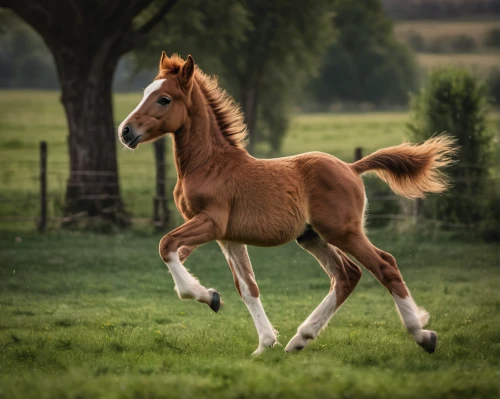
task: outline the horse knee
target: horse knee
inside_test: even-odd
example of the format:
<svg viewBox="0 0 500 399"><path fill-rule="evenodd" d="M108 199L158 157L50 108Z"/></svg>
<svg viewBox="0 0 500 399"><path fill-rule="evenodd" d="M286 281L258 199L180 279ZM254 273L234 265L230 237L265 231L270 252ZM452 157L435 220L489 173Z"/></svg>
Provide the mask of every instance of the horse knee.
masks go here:
<svg viewBox="0 0 500 399"><path fill-rule="evenodd" d="M355 286L359 281L360 280L362 275L362 271L360 267L354 263L347 265L346 270L346 271L350 284Z"/></svg>
<svg viewBox="0 0 500 399"><path fill-rule="evenodd" d="M338 251L339 256L341 257L345 272L346 276L350 286L355 287L361 278L362 274L362 269L342 252L343 251Z"/></svg>
<svg viewBox="0 0 500 399"><path fill-rule="evenodd" d="M392 255L384 252L380 254L381 258L383 259L383 263L380 265L381 281L391 294L395 294L402 298L406 298L409 294L395 259Z"/></svg>
<svg viewBox="0 0 500 399"><path fill-rule="evenodd" d="M382 268L390 273L392 273L396 275L399 275L399 269L397 265L397 262L393 255L390 254L381 250L377 250L377 253L379 257L379 262L382 266L380 267Z"/></svg>
<svg viewBox="0 0 500 399"><path fill-rule="evenodd" d="M160 240L159 247L159 252L161 257L165 263L169 263L172 259L172 254L177 252L178 247L176 238L166 235Z"/></svg>
<svg viewBox="0 0 500 399"><path fill-rule="evenodd" d="M182 263L189 257L192 251L190 248L184 246L180 248L179 248L178 252L180 261Z"/></svg>

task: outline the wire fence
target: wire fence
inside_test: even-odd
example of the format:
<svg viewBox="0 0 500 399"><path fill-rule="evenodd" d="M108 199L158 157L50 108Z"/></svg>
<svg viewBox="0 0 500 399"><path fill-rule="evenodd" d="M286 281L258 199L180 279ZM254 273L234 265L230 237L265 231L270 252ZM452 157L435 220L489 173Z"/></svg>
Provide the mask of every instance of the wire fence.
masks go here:
<svg viewBox="0 0 500 399"><path fill-rule="evenodd" d="M15 170L9 169L11 162L0 160L0 224L27 223L42 230L58 228L62 223L81 218L91 219L84 211L68 215L65 211L65 202L69 173L67 162L47 159L42 148L40 162L29 160L17 160ZM155 177L156 164L152 159L150 163L141 163L140 167L127 172L126 176L119 175L119 183L107 181L107 177L114 177L114 173L89 170L72 171L73 175L85 176L85 182L70 183L70 187L98 187L102 194L80 195L75 200L103 200L122 199L125 210L134 225L161 226L158 214L161 209L168 214L168 227L176 227L184 221L175 208L172 193L176 183L176 177L172 175L173 167L167 163L168 177L160 180ZM421 215L422 200L413 201L401 198L387 189L382 193L372 188L368 179L366 183L369 204L368 225L376 226L393 222L430 223L436 226L457 229L474 229L478 227L474 224L448 223ZM464 193L454 197L457 201L466 198L473 201L482 201L487 194L483 193L476 195ZM492 196L499 187L500 176L493 175L487 178ZM158 196L156 190L157 185L165 185L165 196ZM354 151L354 160L362 157L361 149L357 147ZM470 181L470 177L463 177L455 181ZM117 194L108 194L117 190ZM451 194L443 194L445 198ZM475 165L465 165L470 168Z"/></svg>

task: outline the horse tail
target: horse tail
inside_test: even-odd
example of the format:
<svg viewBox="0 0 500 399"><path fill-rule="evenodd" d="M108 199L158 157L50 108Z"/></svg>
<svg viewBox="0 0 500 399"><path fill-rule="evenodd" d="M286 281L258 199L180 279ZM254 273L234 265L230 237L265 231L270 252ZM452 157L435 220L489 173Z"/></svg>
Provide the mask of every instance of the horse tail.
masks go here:
<svg viewBox="0 0 500 399"><path fill-rule="evenodd" d="M366 172L372 171L388 184L395 193L410 198L419 198L424 197L426 193L443 193L449 186L447 176L440 170L455 163L453 157L458 150L455 139L446 133L431 138L420 144L405 143L397 146L381 149L370 155L350 165L355 172L360 175Z"/></svg>

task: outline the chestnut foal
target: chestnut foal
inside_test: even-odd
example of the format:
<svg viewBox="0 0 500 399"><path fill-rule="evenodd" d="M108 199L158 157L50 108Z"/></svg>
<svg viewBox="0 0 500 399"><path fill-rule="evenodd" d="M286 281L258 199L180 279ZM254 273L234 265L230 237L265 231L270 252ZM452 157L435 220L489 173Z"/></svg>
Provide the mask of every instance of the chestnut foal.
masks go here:
<svg viewBox="0 0 500 399"><path fill-rule="evenodd" d="M430 316L422 309L417 307L406 286L393 256L377 248L369 241L364 232L365 192L360 174L372 171L389 184L396 193L410 198L423 197L426 192L439 193L446 189L446 179L439 169L450 164L454 149L454 140L445 135L435 137L419 145L405 144L380 150L350 165L326 153L314 152L284 158L263 160L252 157L245 149L246 128L241 110L212 77L206 75L196 67L191 56L185 61L175 55L170 58L163 53L160 60L158 76L145 90L143 100L120 125L118 133L123 144L134 150L140 143L150 142L168 133L172 133L174 156L178 178L174 193L175 204L186 222L162 238L159 246L160 254L173 277L176 291L181 299L192 298L209 305L216 313L220 306L220 295L216 290L205 288L182 264L197 246L217 240L229 264L236 287L253 318L259 337L259 346L254 353L258 354L277 343L277 335L264 311L246 245L277 246L293 240L316 258L331 280L330 293L301 325L286 347L286 351L300 350L317 335L354 289L361 276L361 269L343 253L349 253L373 274L391 293L403 323L419 345L430 354L435 350L437 339L436 332L422 329Z"/></svg>

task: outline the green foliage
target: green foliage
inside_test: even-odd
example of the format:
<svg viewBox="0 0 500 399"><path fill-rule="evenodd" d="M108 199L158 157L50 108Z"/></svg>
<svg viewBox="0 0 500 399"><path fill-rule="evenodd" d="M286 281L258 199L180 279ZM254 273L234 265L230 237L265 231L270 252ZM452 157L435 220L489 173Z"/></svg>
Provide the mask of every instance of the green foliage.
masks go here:
<svg viewBox="0 0 500 399"><path fill-rule="evenodd" d="M291 122L290 110L294 104L289 95L280 98L276 95L268 95L261 97L258 118L260 122L257 126L258 130L257 140L268 144L269 149L265 154L270 157L281 155L283 148L283 142L285 137L285 133L289 131L289 127Z"/></svg>
<svg viewBox="0 0 500 399"><path fill-rule="evenodd" d="M270 144L271 152L275 154L280 151L282 141L288 125L291 107L297 103L297 96L300 96L307 81L318 69L327 47L333 39L333 28L331 24L332 12L329 1L306 0L298 3L285 0L272 2L262 0L245 3L249 9L253 28L249 33L242 49L236 48L231 52L239 56L228 58L233 60L227 67L237 71L236 79L240 82L239 98L247 115L249 125L254 127L256 141L264 139ZM251 120L252 116L248 111L253 108L250 95L254 90L257 113L260 118L254 125Z"/></svg>
<svg viewBox="0 0 500 399"><path fill-rule="evenodd" d="M386 183L374 176L369 176L363 179L365 187L366 196L368 201L366 220L368 229L388 226L391 222L391 216L397 215L401 214L400 197L396 196Z"/></svg>
<svg viewBox="0 0 500 399"><path fill-rule="evenodd" d="M408 92L416 87L417 79L417 68L413 55L406 46L396 40L391 22L384 14L379 0L364 1L361 8L357 2L349 0L335 0L334 5L335 15L334 24L338 31L338 35L333 45L329 48L319 76L311 85L312 92L319 103L327 105L336 101L351 102L368 102L379 105L384 104L404 104L407 100Z"/></svg>
<svg viewBox="0 0 500 399"><path fill-rule="evenodd" d="M409 126L412 140L422 141L437 133L446 131L454 135L460 147L457 164L448 170L453 186L447 194L424 201L424 209L433 218L448 223L475 224L487 219L487 211L494 187L491 177L493 136L491 130L487 126L486 118L488 107L485 86L464 69L448 68L433 71L430 75L426 85L419 94L413 97L411 102L412 114Z"/></svg>
<svg viewBox="0 0 500 399"><path fill-rule="evenodd" d="M13 88L27 88L31 87L48 88L53 88L58 86L58 82L53 59L41 37L34 32L28 25L23 22L12 12L5 10L0 10L0 60L0 87Z"/></svg>
<svg viewBox="0 0 500 399"><path fill-rule="evenodd" d="M487 81L487 85L489 93L491 97L492 102L496 104L500 104L500 68L496 68L491 70L488 76Z"/></svg>
<svg viewBox="0 0 500 399"><path fill-rule="evenodd" d="M484 42L485 46L499 48L500 46L500 28L490 28L485 35Z"/></svg>
<svg viewBox="0 0 500 399"><path fill-rule="evenodd" d="M455 52L461 53L470 52L476 49L477 45L476 40L472 37L466 34L459 34L451 37L450 43L451 49Z"/></svg>
<svg viewBox="0 0 500 399"><path fill-rule="evenodd" d="M412 30L405 34L405 40L410 46L414 50L418 52L437 53L467 53L475 51L479 45L473 36L464 33L452 35L442 35L426 39L421 33Z"/></svg>
<svg viewBox="0 0 500 399"><path fill-rule="evenodd" d="M20 234L0 232L0 395L1 399L58 398L166 399L171 398L409 398L494 398L498 391L498 379L500 326L498 315L500 300L496 249L493 245L450 241L441 235L432 240L374 230L370 235L374 244L394 255L417 303L431 313L431 328L440 334L438 349L431 357L421 350L401 325L390 294L366 271L356 289L318 338L299 354L286 354L280 345L255 358L250 355L258 345L257 335L248 311L237 293L227 264L217 245L211 244L198 248L185 263L205 286L213 286L222 292L225 305L218 314L196 301L180 301L174 292L172 278L158 255L157 246L161 236L130 231L123 235L107 236L78 233ZM276 248L249 248L264 307L285 345L299 326L328 293L331 282L315 260L295 243Z"/></svg>
<svg viewBox="0 0 500 399"><path fill-rule="evenodd" d="M187 0L179 3L166 18L166 23L159 26L150 36L147 45L137 49L136 57L141 67L155 67L161 50L174 51L182 55L193 54L196 62L206 72L218 75L222 86L240 102L250 128L252 147L259 141L267 142L272 153L278 153L289 122L290 110L308 79L317 69L326 48L333 38L333 29L330 22L331 16L328 1L304 1L297 3L284 0L269 2L264 0L247 2L234 2L227 0L213 4L199 0Z"/></svg>
<svg viewBox="0 0 500 399"><path fill-rule="evenodd" d="M497 0L483 0L479 1L463 0L414 0L410 1L392 0L382 0L387 15L397 20L440 20L465 18L491 16L495 17L500 14L500 8Z"/></svg>
<svg viewBox="0 0 500 399"><path fill-rule="evenodd" d="M233 91L225 77L226 73L225 62L222 55L245 41L246 34L251 28L248 11L243 4L229 0L221 0L216 3L212 3L201 0L185 0L176 4L166 16L164 22L152 30L142 45L134 49L133 56L138 70L151 70L152 74L156 74L160 55L163 50L168 54L177 53L185 58L189 53L193 56L197 64L206 72L218 75L223 85ZM162 3L157 3L136 19L139 26L143 18L147 18Z"/></svg>
<svg viewBox="0 0 500 399"><path fill-rule="evenodd" d="M411 30L407 34L403 35L406 37L404 37L406 41L413 50L417 52L425 52L427 49L427 44L426 40L423 35L419 32Z"/></svg>
<svg viewBox="0 0 500 399"><path fill-rule="evenodd" d="M303 1L299 4L284 0L271 2L265 1L238 2L223 0L215 4L201 0L184 0L175 5L160 24L137 47L132 56L128 55L121 60L114 81L114 88L120 90L131 88L139 89L154 76L160 52L165 50L169 53L176 52L184 56L191 53L199 65L207 72L217 74L223 86L242 104L251 132L251 144L265 140L272 153L278 153L289 122L290 111L307 80L317 69L326 48L333 38L330 4L327 0L315 1L311 0ZM55 88L57 84L55 69L49 52L41 39L29 26L9 12L1 12L0 19L7 21L0 37L1 48L0 57L0 87L22 87ZM134 24L140 26L162 6L162 1L156 1L142 13L134 19Z"/></svg>

